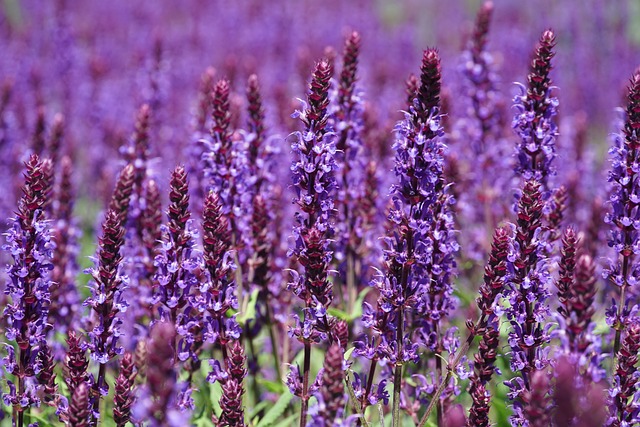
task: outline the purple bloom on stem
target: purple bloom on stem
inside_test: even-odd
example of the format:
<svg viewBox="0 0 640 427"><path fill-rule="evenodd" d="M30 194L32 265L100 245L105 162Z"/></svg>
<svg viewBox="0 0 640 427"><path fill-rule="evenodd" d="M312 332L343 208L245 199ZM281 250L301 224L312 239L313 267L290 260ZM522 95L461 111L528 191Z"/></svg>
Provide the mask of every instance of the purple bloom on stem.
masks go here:
<svg viewBox="0 0 640 427"><path fill-rule="evenodd" d="M541 184L543 196L547 199L550 188L548 179L555 174L555 169L551 166L556 154L557 126L553 117L557 115L558 99L551 95L552 86L549 75L552 67L551 60L555 54L554 49L556 41L554 31L548 30L543 33L537 46L530 68L527 87L520 85L521 94L514 98L514 106L517 112L512 124L520 138L517 153L516 173L526 180L534 179Z"/></svg>
<svg viewBox="0 0 640 427"><path fill-rule="evenodd" d="M131 353L125 353L120 362L120 370L115 382L114 406L113 413L113 417L114 421L118 427L123 427L130 421L131 408L134 401L134 382L137 374L134 367L133 357Z"/></svg>
<svg viewBox="0 0 640 427"><path fill-rule="evenodd" d="M201 285L199 298L193 298L194 305L202 314L203 339L207 342L219 344L225 353L226 344L230 341L239 338L240 328L235 320L235 316L227 318L226 314L229 309L237 309L238 303L235 294L235 287L231 274L235 268L232 257L230 228L228 219L223 215L220 200L214 192L210 191L206 197L203 218L203 255L205 271L205 280Z"/></svg>
<svg viewBox="0 0 640 427"><path fill-rule="evenodd" d="M614 354L619 351L622 333L626 327L629 313L638 310L634 298L628 298L640 294L635 285L640 281L640 266L636 258L639 244L637 226L640 216L640 181L638 177L637 161L640 156L640 137L637 132L640 125L640 70L633 75L628 89L626 119L621 135L617 135L614 140L614 146L609 150L611 165L608 180L612 187L610 197L611 211L605 215L605 220L612 228L608 244L617 254L610 261L609 268L603 272L604 277L620 289L620 296L614 304L615 308L610 316L611 324L615 330Z"/></svg>
<svg viewBox="0 0 640 427"><path fill-rule="evenodd" d="M191 413L180 408L180 397L182 390L178 380L178 374L173 346L175 339L175 329L173 325L167 322L159 322L152 326L148 348L148 357L147 380L145 385L139 391L131 417L141 421L146 421L150 427L175 427L187 425Z"/></svg>
<svg viewBox="0 0 640 427"><path fill-rule="evenodd" d="M344 364L343 350L336 342L330 346L325 355L324 366L322 373L322 381L321 386L317 394L318 402L310 411L312 417L308 427L332 427L337 424L340 425L345 401L344 378L345 373Z"/></svg>
<svg viewBox="0 0 640 427"><path fill-rule="evenodd" d="M609 417L606 423L607 426L619 427L637 425L640 421L640 391L638 387L638 354L640 350L640 319L633 318L630 324L626 329L624 338L620 349L617 355L617 364L615 368L615 373L609 394L610 398L609 403Z"/></svg>
<svg viewBox="0 0 640 427"><path fill-rule="evenodd" d="M331 231L330 216L334 210L333 195L336 184L334 174L336 166L334 158L335 152L335 137L329 124L329 116L327 110L329 103L329 91L332 67L329 61L323 60L316 64L309 88L308 101L302 111L296 111L295 116L299 117L305 127L304 131L292 133L289 137L294 157L291 168L296 194L295 201L302 212L295 212L296 224L293 229L294 247L290 249L305 270L302 275L295 274L288 288L304 301L303 320L297 319L296 324L292 331L304 344L303 381L301 395L302 403L300 425L305 427L309 399L310 343L319 339L319 334L328 334L330 327L326 311L333 298L332 284L328 279L328 266L331 260L331 253L328 249L328 238Z"/></svg>
<svg viewBox="0 0 640 427"><path fill-rule="evenodd" d="M68 411L68 422L70 426L79 427L89 427L91 424L91 409L89 403L89 387L86 383L82 383L71 393L72 399Z"/></svg>
<svg viewBox="0 0 640 427"><path fill-rule="evenodd" d="M540 184L533 180L529 180L524 185L521 197L518 202L517 221L512 251L509 255L509 275L507 282L509 289L508 297L510 305L506 310L507 317L512 327L508 339L511 350L511 369L521 375L505 383L510 389L509 395L514 402L514 412L512 423L519 422L529 403L528 396L533 392L532 377L539 373L545 375L544 370L549 365L548 348L543 348L550 341L549 325L545 323L550 313L548 304L550 280L550 276L546 266L545 247L545 235L541 223L543 203Z"/></svg>
<svg viewBox="0 0 640 427"><path fill-rule="evenodd" d="M50 301L50 271L53 267L51 263L55 246L51 241L49 225L44 213L51 190L52 181L50 160L41 161L34 153L25 164L26 170L23 192L12 226L5 235L7 243L3 248L13 259L13 264L8 266L6 272L8 276L5 293L11 297L11 301L4 309L3 313L6 323L5 333L7 340L15 342L18 349L17 359L12 347L7 347L8 353L3 362L6 371L17 378L17 389L13 382L8 381L10 391L2 397L7 405L12 405L17 415L17 426L22 427L24 420L24 411L40 404L41 387L35 378L42 369L42 352L47 350L46 335L49 327L48 316Z"/></svg>
<svg viewBox="0 0 640 427"><path fill-rule="evenodd" d="M246 368L246 359L243 348L239 341L233 341L230 345L228 351L229 358L226 361L226 377L222 382L222 396L220 400L220 405L222 412L219 425L226 427L245 427L244 418L243 397L244 393L243 380L247 373Z"/></svg>
<svg viewBox="0 0 640 427"><path fill-rule="evenodd" d="M53 326L52 330L64 332L77 321L76 316L79 309L79 295L76 287L75 278L78 272L78 267L76 259L79 249L78 241L80 233L72 215L75 196L72 189L72 164L70 158L66 156L59 162L62 169L57 194L57 199L54 203L53 215L55 219L54 226L54 237L56 244L53 261L52 282L50 289L51 297L51 304L49 308L49 321Z"/></svg>
<svg viewBox="0 0 640 427"><path fill-rule="evenodd" d="M193 323L199 318L197 309L190 304L200 283L196 273L202 262L200 254L195 247L198 233L191 224L189 205L189 199L188 178L184 167L178 166L173 171L170 183L169 206L167 210L168 224L161 226L162 238L154 263L157 270L154 279L154 302L159 305L158 309L161 319L171 322L176 328L177 342L173 344L178 358L183 361L198 358L191 343L196 339L192 336L194 332Z"/></svg>

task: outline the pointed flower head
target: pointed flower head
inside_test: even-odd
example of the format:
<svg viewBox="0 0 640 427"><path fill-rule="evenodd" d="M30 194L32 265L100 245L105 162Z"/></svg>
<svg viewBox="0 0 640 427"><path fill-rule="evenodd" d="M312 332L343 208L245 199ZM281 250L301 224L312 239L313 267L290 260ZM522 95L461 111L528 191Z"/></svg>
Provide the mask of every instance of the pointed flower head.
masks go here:
<svg viewBox="0 0 640 427"><path fill-rule="evenodd" d="M550 190L548 179L555 174L552 163L556 155L557 126L554 117L557 113L558 100L550 94L552 89L550 75L552 58L555 54L554 50L556 41L554 31L546 30L542 35L534 53L534 57L531 63L527 87L521 86L522 94L515 97L514 105L516 112L512 126L520 137L520 141L517 148L517 156L516 173L526 180L535 179L541 183L544 194Z"/></svg>

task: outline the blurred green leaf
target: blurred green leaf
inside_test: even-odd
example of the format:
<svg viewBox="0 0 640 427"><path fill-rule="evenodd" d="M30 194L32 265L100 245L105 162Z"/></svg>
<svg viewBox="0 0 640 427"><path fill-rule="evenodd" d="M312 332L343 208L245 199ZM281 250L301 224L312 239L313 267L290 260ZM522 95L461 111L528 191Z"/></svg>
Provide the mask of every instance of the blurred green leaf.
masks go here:
<svg viewBox="0 0 640 427"><path fill-rule="evenodd" d="M276 394L280 394L285 393L286 389L283 383L279 381L272 381L259 377L257 380L258 384L265 388L268 391Z"/></svg>
<svg viewBox="0 0 640 427"><path fill-rule="evenodd" d="M280 418L286 409L293 397L292 393L285 392L271 408L259 422L256 427L268 427L273 426L276 421Z"/></svg>
<svg viewBox="0 0 640 427"><path fill-rule="evenodd" d="M272 427L288 427L292 425L293 425L293 421L299 416L296 414L295 414L291 416L287 418L286 418L277 424L276 424Z"/></svg>
<svg viewBox="0 0 640 427"><path fill-rule="evenodd" d="M247 322L247 321L255 319L256 312L257 298L260 290L256 289L251 293L249 301L247 305L246 311L240 313L236 318L237 322L243 327Z"/></svg>

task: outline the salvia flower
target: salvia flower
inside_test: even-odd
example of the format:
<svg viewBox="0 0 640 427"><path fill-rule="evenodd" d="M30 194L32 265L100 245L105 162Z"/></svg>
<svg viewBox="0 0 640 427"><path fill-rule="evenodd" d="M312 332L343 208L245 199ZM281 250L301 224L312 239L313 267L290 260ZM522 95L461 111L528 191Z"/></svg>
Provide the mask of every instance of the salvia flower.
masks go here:
<svg viewBox="0 0 640 427"><path fill-rule="evenodd" d="M133 391L136 374L134 366L133 357L131 353L125 353L120 362L120 370L115 382L114 406L113 413L113 417L114 421L118 427L123 427L130 421L131 410L134 400L134 395Z"/></svg>
<svg viewBox="0 0 640 427"><path fill-rule="evenodd" d="M640 350L640 321L636 318L632 318L628 327L620 349L617 355L617 365L615 369L615 375L609 393L610 397L609 408L609 416L606 425L618 427L635 425L640 422L640 413L638 381L638 354Z"/></svg>
<svg viewBox="0 0 640 427"><path fill-rule="evenodd" d="M73 391L70 405L68 411L68 421L67 425L70 427L89 427L91 424L91 409L89 403L89 386L85 383L81 383Z"/></svg>
<svg viewBox="0 0 640 427"><path fill-rule="evenodd" d="M108 387L105 383L105 376L106 364L115 356L124 352L119 340L122 333L120 329L122 321L119 315L127 309L128 303L123 297L123 292L127 284L127 278L120 275L120 265L122 258L120 251L123 245L125 232L117 212L110 210L106 215L102 228L102 236L99 241L99 248L94 267L87 270L93 279L91 286L91 295L85 300L84 305L93 308L92 327L89 333L89 342L87 346L91 353L92 359L100 365L100 372L96 385L101 395L107 395Z"/></svg>
<svg viewBox="0 0 640 427"><path fill-rule="evenodd" d="M576 365L586 371L594 382L598 382L605 374L600 363L604 357L599 338L593 332L596 326L592 318L595 312L596 280L596 266L591 256L584 254L577 255L579 247L577 236L572 228L567 228L564 233L559 270L559 277L557 283L559 306L558 311L562 317L561 327L557 334L561 331L564 335L561 339L565 348Z"/></svg>
<svg viewBox="0 0 640 427"><path fill-rule="evenodd" d="M303 320L295 315L296 324L289 333L304 343L304 363L301 394L302 401L301 416L301 426L305 426L309 399L310 343L320 341L321 335L329 332L327 309L333 298L332 284L328 279L328 268L332 255L328 247L328 238L331 231L330 217L334 208L334 192L336 184L334 173L336 166L334 157L336 151L333 132L330 125L328 112L330 80L333 71L331 63L326 59L317 63L310 83L307 101L302 111L295 111L294 116L299 117L306 128L301 132L294 132L289 137L293 153L293 162L291 168L296 195L294 200L302 212L296 212L293 233L294 245L290 250L304 269L303 275L293 270L293 278L287 287L304 301Z"/></svg>
<svg viewBox="0 0 640 427"><path fill-rule="evenodd" d="M480 295L477 299L476 302L482 316L489 319L501 314L502 310L498 303L499 296L503 294L505 290L505 279L507 275L507 256L509 251L510 241L510 232L508 227L501 227L496 229L494 236L489 258L485 267L484 279L479 291Z"/></svg>
<svg viewBox="0 0 640 427"><path fill-rule="evenodd" d="M474 166L469 168L468 177L463 182L468 182L469 190L461 192L460 211L463 217L470 218L464 223L470 223L469 234L472 240L465 246L472 257L480 257L488 246L488 231L508 213L508 207L499 196L509 190L512 176L506 170L511 168L510 154L513 147L504 136L504 101L499 91L495 60L487 48L487 40L493 12L493 2L484 2L478 11L474 29L461 56L460 70L463 77L463 92L466 96L465 115L456 123L461 134L458 138L468 156L473 159Z"/></svg>
<svg viewBox="0 0 640 427"><path fill-rule="evenodd" d="M49 327L48 316L50 301L50 271L53 267L51 263L55 246L51 240L51 232L44 213L51 190L50 160L41 161L34 153L25 164L26 170L23 195L18 204L18 210L10 228L5 235L7 244L2 248L13 257L13 264L7 266L6 272L8 277L5 292L11 299L4 309L3 314L6 324L5 335L8 341L17 343L17 358L13 347L7 347L8 353L3 362L6 371L16 378L18 384L8 381L10 392L3 396L5 404L13 406L18 415L18 424L22 426L24 411L40 403L39 392L42 388L35 378L43 368L41 354L47 346L46 335Z"/></svg>
<svg viewBox="0 0 640 427"><path fill-rule="evenodd" d="M609 267L603 272L605 278L620 289L620 296L607 321L617 331L613 351L618 352L622 332L626 326L625 308L628 304L627 296L640 293L634 288L640 279L640 266L636 259L639 242L637 229L640 223L640 211L637 207L640 203L640 184L636 165L640 156L640 136L638 132L640 125L640 70L632 78L628 89L626 117L622 133L614 138L614 146L609 150L611 165L608 180L611 184L610 197L611 211L605 215L605 222L612 226L608 244L615 252L615 257L611 259ZM628 307L628 312L633 311L634 307Z"/></svg>
<svg viewBox="0 0 640 427"><path fill-rule="evenodd" d="M474 360L474 372L471 378L471 383L469 392L472 398L472 404L467 426L471 427L489 427L489 422L490 394L487 387L492 376L497 370L495 363L498 350L499 338L499 334L495 323L489 326L483 336Z"/></svg>
<svg viewBox="0 0 640 427"><path fill-rule="evenodd" d="M187 425L190 413L179 409L179 395L181 391L181 387L178 381L178 373L176 369L175 358L172 344L175 340L175 329L173 325L167 322L158 322L152 327L148 347L148 364L146 385L139 391L133 415L136 420L146 421L150 427L175 427Z"/></svg>
<svg viewBox="0 0 640 427"><path fill-rule="evenodd" d="M358 78L357 71L361 40L359 33L353 31L345 41L342 67L332 105L331 123L336 132L336 173L339 183L336 199L337 216L335 227L335 259L340 265L340 277L347 278L340 285L346 284L345 291L341 292L351 308L361 283L366 283L366 273L372 260L366 258L370 251L366 245L367 231L373 226L366 221L361 204L369 202L364 199L367 189L367 179L372 177L366 173L366 155L363 140L364 116L364 99L357 83Z"/></svg>
<svg viewBox="0 0 640 427"><path fill-rule="evenodd" d="M223 393L220 402L220 407L222 411L220 419L220 426L229 427L245 427L244 418L243 398L244 392L243 381L246 374L246 359L243 348L239 341L233 341L229 346L226 373L226 377L222 382L222 389Z"/></svg>
<svg viewBox="0 0 640 427"><path fill-rule="evenodd" d="M343 349L338 343L334 343L329 348L325 356L321 386L317 393L318 402L315 407L310 409L312 417L309 427L332 427L336 425L341 425L345 403L344 377L345 373L344 364Z"/></svg>
<svg viewBox="0 0 640 427"><path fill-rule="evenodd" d="M601 383L592 382L580 373L580 368L567 357L562 357L557 360L554 368L555 386L553 392L554 407L553 416L554 425L561 426L599 427L604 426L607 412L606 397L606 391Z"/></svg>
<svg viewBox="0 0 640 427"><path fill-rule="evenodd" d="M133 164L127 164L122 170L118 176L112 197L111 197L108 210L115 212L118 216L118 220L123 224L126 222L127 218L134 186L135 170Z"/></svg>
<svg viewBox="0 0 640 427"><path fill-rule="evenodd" d="M532 376L539 371L543 371L549 364L547 343L550 339L547 319L550 313L548 304L550 277L546 264L547 260L544 253L545 241L545 233L541 225L543 204L540 184L531 179L525 183L518 205L517 220L512 251L508 256L509 277L507 279L509 306L506 310L507 317L512 327L508 339L511 350L511 370L521 375L505 383L511 389L509 394L514 401L515 412L512 423L522 416L517 408L528 405L524 400L532 391Z"/></svg>
<svg viewBox="0 0 640 427"><path fill-rule="evenodd" d="M161 319L171 322L176 327L178 342L175 349L181 361L196 357L190 344L193 337L190 331L197 310L192 310L190 303L191 299L200 283L196 272L201 265L200 252L195 248L199 233L194 228L190 219L188 178L184 167L179 166L174 169L171 177L169 198L170 202L167 210L168 224L161 226L162 237L159 252L154 261L157 270L154 280L154 303L159 304L158 308Z"/></svg>
<svg viewBox="0 0 640 427"><path fill-rule="evenodd" d="M77 257L79 249L78 241L80 233L73 217L72 212L74 204L74 198L72 180L72 166L70 158L66 156L60 161L61 173L53 214L55 220L53 229L56 245L53 262L51 293L51 303L49 309L49 321L53 326L53 330L63 332L77 320L76 315L79 309L79 296L75 282L75 277L78 272Z"/></svg>
<svg viewBox="0 0 640 427"><path fill-rule="evenodd" d="M249 232L248 219L248 213L250 209L251 197L248 191L249 184L247 174L247 148L243 141L238 141L234 135L231 119L232 119L230 100L230 81L223 79L216 83L211 94L212 100L212 125L209 139L203 140L206 150L202 157L202 166L205 176L208 180L205 190L215 192L220 200L222 212L228 219L234 246L241 249L245 246L245 239ZM245 253L238 250L237 255Z"/></svg>
<svg viewBox="0 0 640 427"><path fill-rule="evenodd" d="M88 371L89 362L86 356L86 352L83 347L83 339L73 330L69 330L67 340L67 352L64 363L64 379L69 395L73 396L77 388L82 384L88 383L89 379Z"/></svg>
<svg viewBox="0 0 640 427"><path fill-rule="evenodd" d="M546 30L542 35L537 46L531 63L527 86L519 85L522 93L514 98L514 105L516 112L512 125L520 138L517 149L516 173L525 180L534 179L540 183L546 199L550 189L548 181L555 173L552 163L556 155L557 126L554 118L557 114L558 99L550 94L553 89L549 75L552 67L551 60L555 54L554 49L556 41L554 31Z"/></svg>
<svg viewBox="0 0 640 427"><path fill-rule="evenodd" d="M234 316L228 318L226 314L229 309L237 309L238 305L232 273L235 268L232 256L230 227L228 219L223 215L220 200L214 192L210 191L205 200L202 228L203 232L203 254L205 273L205 280L200 287L200 295L194 299L197 309L203 314L203 337L206 342L215 343L225 348L227 343L240 337L241 330Z"/></svg>

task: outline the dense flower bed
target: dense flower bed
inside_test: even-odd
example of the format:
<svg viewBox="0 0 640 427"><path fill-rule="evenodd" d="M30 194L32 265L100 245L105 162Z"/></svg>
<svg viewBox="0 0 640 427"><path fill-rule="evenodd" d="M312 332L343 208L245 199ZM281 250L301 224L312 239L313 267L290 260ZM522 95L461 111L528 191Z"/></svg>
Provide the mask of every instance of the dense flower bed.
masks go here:
<svg viewBox="0 0 640 427"><path fill-rule="evenodd" d="M43 5L34 1L5 1L0 26L2 40L0 115L0 222L3 227L0 329L3 333L0 422L17 426L388 426L640 426L640 315L638 306L640 271L640 73L632 7L617 3L600 11L595 0L589 13L554 3L535 34L525 29L535 6L518 2L484 3L471 10L458 5L371 2L214 2L188 1L73 3L62 0ZM601 130L614 129L609 143Z"/></svg>

